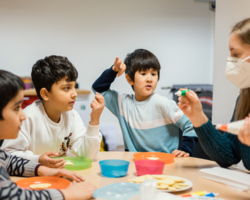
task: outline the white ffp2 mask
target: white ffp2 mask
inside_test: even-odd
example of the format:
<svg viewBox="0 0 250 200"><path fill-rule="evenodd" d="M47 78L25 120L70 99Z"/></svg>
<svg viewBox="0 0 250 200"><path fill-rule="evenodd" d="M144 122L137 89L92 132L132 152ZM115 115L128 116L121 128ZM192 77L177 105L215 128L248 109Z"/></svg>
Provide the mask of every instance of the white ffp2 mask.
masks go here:
<svg viewBox="0 0 250 200"><path fill-rule="evenodd" d="M226 78L235 85L239 88L242 89L250 87L250 63L245 60L248 60L250 57L250 56L244 59L243 60L238 58L232 57L228 57L226 67Z"/></svg>

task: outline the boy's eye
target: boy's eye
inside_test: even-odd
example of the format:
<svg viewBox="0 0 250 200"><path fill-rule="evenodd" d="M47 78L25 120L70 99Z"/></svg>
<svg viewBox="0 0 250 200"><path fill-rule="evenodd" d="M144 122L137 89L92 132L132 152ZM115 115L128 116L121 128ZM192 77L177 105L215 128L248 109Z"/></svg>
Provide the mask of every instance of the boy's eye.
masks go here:
<svg viewBox="0 0 250 200"><path fill-rule="evenodd" d="M144 71L143 73L142 71L141 75L145 75Z"/></svg>
<svg viewBox="0 0 250 200"><path fill-rule="evenodd" d="M21 106L20 105L18 106L13 110L18 111L19 111L19 110Z"/></svg>
<svg viewBox="0 0 250 200"><path fill-rule="evenodd" d="M71 88L69 87L65 87L64 90L69 90Z"/></svg>
<svg viewBox="0 0 250 200"><path fill-rule="evenodd" d="M152 76L155 76L156 74L157 73L152 73Z"/></svg>

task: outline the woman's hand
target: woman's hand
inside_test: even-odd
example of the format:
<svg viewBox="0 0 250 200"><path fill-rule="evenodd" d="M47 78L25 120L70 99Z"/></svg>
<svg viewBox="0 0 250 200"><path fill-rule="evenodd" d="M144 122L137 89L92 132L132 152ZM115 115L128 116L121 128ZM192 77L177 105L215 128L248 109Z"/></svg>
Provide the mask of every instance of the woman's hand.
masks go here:
<svg viewBox="0 0 250 200"><path fill-rule="evenodd" d="M241 128L238 135L238 139L244 144L250 146L250 113L249 116L245 118L245 120L244 124Z"/></svg>
<svg viewBox="0 0 250 200"><path fill-rule="evenodd" d="M208 120L202 109L202 106L200 101L198 97L195 92L190 90L191 91L186 91L186 96L182 96L178 98L179 102L178 105L179 107L183 112L190 120L194 127L199 127L206 123ZM182 90L184 89L179 89Z"/></svg>

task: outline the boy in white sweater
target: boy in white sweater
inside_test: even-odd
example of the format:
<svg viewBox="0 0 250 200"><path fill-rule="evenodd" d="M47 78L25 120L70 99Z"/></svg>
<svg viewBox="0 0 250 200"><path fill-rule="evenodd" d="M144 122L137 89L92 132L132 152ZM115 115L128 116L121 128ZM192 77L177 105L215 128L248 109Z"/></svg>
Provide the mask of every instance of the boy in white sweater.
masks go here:
<svg viewBox="0 0 250 200"><path fill-rule="evenodd" d="M17 199L22 200L47 200L51 199L60 200L68 200L72 199L77 200L86 200L91 198L96 187L84 181L84 178L74 172L63 169L52 169L35 162L9 154L4 151L0 150L0 200L7 200ZM0 140L5 139L13 139L17 138L22 123L25 119L25 115L22 110L21 106L23 101L24 91L25 87L23 82L20 78L13 74L4 70L0 70L0 128ZM77 182L70 185L68 188L59 190L55 189L36 190L24 189L18 186L13 182L11 180L9 176L21 176L25 177L38 176L54 176L61 177L61 176L70 178Z"/></svg>
<svg viewBox="0 0 250 200"><path fill-rule="evenodd" d="M99 151L102 137L99 131L99 119L104 107L104 99L102 95L96 94L95 98L91 104L92 111L91 114L91 119L86 129L82 120L77 112L72 109L77 96L75 88L76 80L78 76L78 73L76 69L66 57L56 56L49 56L44 59L38 60L33 66L31 75L37 94L40 99L35 102L24 109L26 119L23 123L17 139L3 141L2 149L14 155L28 159L42 164L49 167L61 168L65 166L65 161L62 159L54 160L49 156L60 156L66 153L68 149L74 154L80 157L94 158Z"/></svg>

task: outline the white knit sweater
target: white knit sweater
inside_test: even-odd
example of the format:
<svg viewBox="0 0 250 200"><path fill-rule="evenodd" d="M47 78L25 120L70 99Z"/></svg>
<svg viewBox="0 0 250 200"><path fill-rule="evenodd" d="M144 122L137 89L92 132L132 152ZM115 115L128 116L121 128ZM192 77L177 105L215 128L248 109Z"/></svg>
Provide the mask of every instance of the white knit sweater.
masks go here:
<svg viewBox="0 0 250 200"><path fill-rule="evenodd" d="M80 157L87 157L92 159L96 156L100 149L100 144L102 139L102 135L99 131L99 125L93 126L88 125L87 130L85 127L82 120L77 112L74 110L62 113L60 119L59 123L55 123L48 117L40 100L38 100L24 109L25 116L26 114L26 119L21 126L21 130L17 139L4 140L3 144L1 149L10 153L33 161L38 162L39 156L44 153L50 151L57 152L61 155L65 154L69 148L70 152Z"/></svg>

